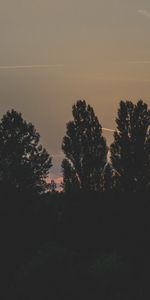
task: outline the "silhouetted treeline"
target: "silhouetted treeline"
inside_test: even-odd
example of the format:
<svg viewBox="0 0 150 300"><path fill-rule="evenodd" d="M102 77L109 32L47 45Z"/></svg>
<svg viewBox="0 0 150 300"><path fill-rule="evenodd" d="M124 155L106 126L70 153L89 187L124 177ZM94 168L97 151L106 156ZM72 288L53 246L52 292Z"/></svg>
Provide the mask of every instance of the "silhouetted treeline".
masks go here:
<svg viewBox="0 0 150 300"><path fill-rule="evenodd" d="M64 190L67 192L71 190L94 191L108 191L112 190L126 192L146 191L149 190L150 182L150 111L146 103L141 100L134 104L130 101L121 101L119 107L116 120L116 129L114 133L114 140L110 147L107 146L106 141L102 134L102 127L94 113L92 107L85 102L80 100L72 108L73 120L67 124L66 136L63 138L62 148L67 158L62 163L64 182Z"/></svg>
<svg viewBox="0 0 150 300"><path fill-rule="evenodd" d="M108 191L120 191L124 192L149 191L150 185L150 112L146 103L141 100L134 104L130 101L121 101L119 107L116 120L116 129L114 132L114 141L109 147L103 135L102 126L96 116L92 107L83 100L79 100L72 107L73 120L67 123L66 134L63 139L62 144L62 149L65 155L65 158L62 163L63 185L64 192L93 191ZM49 184L48 179L49 171L52 166L52 159L46 150L40 143L40 136L33 125L25 121L20 113L13 110L7 112L2 118L0 122L0 184L5 190L9 186L21 192L23 191L32 194L41 194L50 191L56 192L57 188L56 184L53 179Z"/></svg>
<svg viewBox="0 0 150 300"><path fill-rule="evenodd" d="M62 163L63 179L63 192L58 192L54 180L48 183L47 176L52 164L52 160L48 153L39 143L40 137L32 124L24 121L21 114L14 111L8 112L3 117L0 123L0 196L1 246L0 250L1 264L0 272L2 279L0 293L1 299L60 299L108 299L150 299L149 279L150 259L150 195L149 190L150 176L150 134L149 130L150 118L150 112L146 104L139 100L135 105L129 101L121 101L116 121L117 127L112 145L108 147L102 128L91 106L80 100L73 107L73 120L67 123L66 135L63 139L62 148L66 157Z"/></svg>

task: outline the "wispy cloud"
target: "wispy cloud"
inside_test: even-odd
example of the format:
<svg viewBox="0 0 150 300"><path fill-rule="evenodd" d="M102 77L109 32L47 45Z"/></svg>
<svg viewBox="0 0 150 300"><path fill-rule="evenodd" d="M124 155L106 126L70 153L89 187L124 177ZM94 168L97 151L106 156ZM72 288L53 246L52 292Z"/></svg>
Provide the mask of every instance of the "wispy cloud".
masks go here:
<svg viewBox="0 0 150 300"><path fill-rule="evenodd" d="M144 60L146 61L142 60L144 61L140 60L142 61L128 61L128 63L133 64L150 64L150 60Z"/></svg>
<svg viewBox="0 0 150 300"><path fill-rule="evenodd" d="M102 128L103 131L110 132L112 133L116 131L114 129L106 128Z"/></svg>
<svg viewBox="0 0 150 300"><path fill-rule="evenodd" d="M0 70L8 70L15 69L13 70L22 69L32 69L47 68L60 68L64 66L60 64L57 65L57 64L52 65L48 64L40 64L42 65L38 64L40 65L0 65Z"/></svg>
<svg viewBox="0 0 150 300"><path fill-rule="evenodd" d="M142 9L141 9L137 11L139 12L138 13L142 15L148 19L150 20L150 12L146 10Z"/></svg>

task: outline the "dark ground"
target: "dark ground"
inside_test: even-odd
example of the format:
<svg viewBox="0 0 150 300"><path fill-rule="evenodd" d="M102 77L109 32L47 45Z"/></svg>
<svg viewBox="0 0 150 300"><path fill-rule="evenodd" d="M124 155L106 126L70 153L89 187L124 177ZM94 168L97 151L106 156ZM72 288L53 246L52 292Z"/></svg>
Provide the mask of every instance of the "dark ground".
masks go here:
<svg viewBox="0 0 150 300"><path fill-rule="evenodd" d="M57 300L66 299L100 299L105 300L150 299L150 198L148 194L134 195L101 194L99 193L66 195L60 194L47 195L42 197L32 198L28 195L11 194L9 190L6 195L1 195L1 279L1 299L31 300L32 299L52 299Z"/></svg>

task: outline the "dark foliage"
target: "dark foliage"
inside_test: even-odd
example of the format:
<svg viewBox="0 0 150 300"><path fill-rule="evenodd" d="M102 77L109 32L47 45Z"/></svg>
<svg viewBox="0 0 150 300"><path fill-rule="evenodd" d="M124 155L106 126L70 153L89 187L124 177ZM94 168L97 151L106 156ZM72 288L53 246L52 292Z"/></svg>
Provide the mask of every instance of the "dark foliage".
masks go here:
<svg viewBox="0 0 150 300"><path fill-rule="evenodd" d="M149 299L150 293L148 276L150 264L149 252L150 238L150 224L149 215L150 207L149 200L146 194L136 195L133 199L133 194L95 193L82 193L64 195L55 193L44 195L42 197L26 199L20 194L16 194L14 210L8 208L11 201L11 195L7 194L4 199L8 204L7 212L1 214L1 224L5 230L1 236L1 273L3 278L1 291L3 300L12 297L18 300L37 299L77 299L90 297L92 299L141 299ZM27 203L24 206L20 203Z"/></svg>
<svg viewBox="0 0 150 300"><path fill-rule="evenodd" d="M111 161L114 168L116 172L116 184L118 188L124 191L143 191L149 188L150 178L150 133L149 129L150 123L150 111L145 103L141 100L134 104L130 101L121 101L120 106L118 112L118 116L116 120L117 126L117 130L114 134L114 141L111 147Z"/></svg>
<svg viewBox="0 0 150 300"><path fill-rule="evenodd" d="M45 180L48 174L49 170L51 166L51 159L49 155L45 149L39 143L40 136L36 131L34 127L31 123L28 123L23 119L21 114L13 110L11 112L9 111L4 115L0 123L0 184L5 186L6 190L8 186L15 188L20 191L25 191L30 190L30 193L41 192L46 189L46 182Z"/></svg>
<svg viewBox="0 0 150 300"><path fill-rule="evenodd" d="M109 163L107 163L104 168L103 175L103 190L106 192L111 192L113 190L114 184L114 177L112 165Z"/></svg>
<svg viewBox="0 0 150 300"><path fill-rule="evenodd" d="M66 156L66 158L62 165L63 169L64 181L64 185L65 190L71 189L75 182L76 189L79 186L81 190L86 191L97 191L102 188L101 183L103 169L107 159L107 149L106 142L102 134L102 128L94 112L93 108L84 101L79 100L73 107L72 112L74 120L69 122L67 125L67 130L66 135L63 140L62 148ZM69 184L72 186L69 189Z"/></svg>
<svg viewBox="0 0 150 300"><path fill-rule="evenodd" d="M77 175L75 170L68 159L64 159L62 163L63 179L63 188L66 193L72 192L74 191L76 192L80 190L80 184L79 179Z"/></svg>

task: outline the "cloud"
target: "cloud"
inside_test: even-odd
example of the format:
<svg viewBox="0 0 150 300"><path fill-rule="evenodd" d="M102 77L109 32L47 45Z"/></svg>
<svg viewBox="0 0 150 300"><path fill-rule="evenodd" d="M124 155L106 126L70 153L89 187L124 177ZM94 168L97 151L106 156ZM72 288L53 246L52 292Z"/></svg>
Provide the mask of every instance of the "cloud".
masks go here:
<svg viewBox="0 0 150 300"><path fill-rule="evenodd" d="M126 63L130 64L134 64L137 65L135 64L140 65L149 65L150 64L150 60L131 60ZM144 81L145 81L145 80L144 79Z"/></svg>
<svg viewBox="0 0 150 300"><path fill-rule="evenodd" d="M146 10L141 9L137 11L139 12L138 13L144 16L148 19L150 20L150 12Z"/></svg>
<svg viewBox="0 0 150 300"><path fill-rule="evenodd" d="M114 129L106 128L102 128L103 131L111 132L112 133L116 131Z"/></svg>
<svg viewBox="0 0 150 300"><path fill-rule="evenodd" d="M150 61L149 60L145 61L144 60L142 61L128 61L128 63L133 64L150 64Z"/></svg>
<svg viewBox="0 0 150 300"><path fill-rule="evenodd" d="M32 69L47 68L58 68L63 67L63 65L59 65L55 64L54 65L44 64L46 65L42 64L44 65L40 64L42 65L38 64L40 65L0 65L0 70L8 70L15 69L13 70L22 69Z"/></svg>

